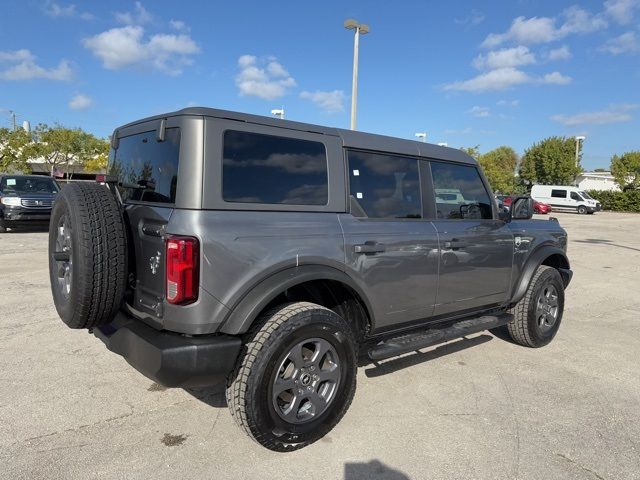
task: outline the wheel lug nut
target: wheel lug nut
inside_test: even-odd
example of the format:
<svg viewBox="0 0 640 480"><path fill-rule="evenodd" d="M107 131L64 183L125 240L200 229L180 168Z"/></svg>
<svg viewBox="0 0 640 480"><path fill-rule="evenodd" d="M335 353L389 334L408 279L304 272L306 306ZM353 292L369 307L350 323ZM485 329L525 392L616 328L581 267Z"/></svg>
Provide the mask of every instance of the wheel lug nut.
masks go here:
<svg viewBox="0 0 640 480"><path fill-rule="evenodd" d="M302 389L298 389L298 394L302 394L303 392L303 390Z"/></svg>
<svg viewBox="0 0 640 480"><path fill-rule="evenodd" d="M310 368L311 371L314 371L315 369L314 365L313 367L312 365Z"/></svg>
<svg viewBox="0 0 640 480"><path fill-rule="evenodd" d="M313 389L311 388L313 387L309 386L308 385L307 390L311 391Z"/></svg>

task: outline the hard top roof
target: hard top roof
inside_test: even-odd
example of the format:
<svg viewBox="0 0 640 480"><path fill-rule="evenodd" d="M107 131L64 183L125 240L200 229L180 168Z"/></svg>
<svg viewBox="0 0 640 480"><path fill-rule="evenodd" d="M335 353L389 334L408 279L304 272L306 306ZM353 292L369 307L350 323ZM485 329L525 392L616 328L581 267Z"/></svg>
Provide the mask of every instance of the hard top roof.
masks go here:
<svg viewBox="0 0 640 480"><path fill-rule="evenodd" d="M177 111L145 118L119 127L116 131L133 125L175 116L200 116L211 117L288 129L322 134L340 137L344 147L372 150L391 153L432 158L471 164L477 164L473 158L461 150L428 143L375 134L299 122L263 116L203 107L189 107Z"/></svg>

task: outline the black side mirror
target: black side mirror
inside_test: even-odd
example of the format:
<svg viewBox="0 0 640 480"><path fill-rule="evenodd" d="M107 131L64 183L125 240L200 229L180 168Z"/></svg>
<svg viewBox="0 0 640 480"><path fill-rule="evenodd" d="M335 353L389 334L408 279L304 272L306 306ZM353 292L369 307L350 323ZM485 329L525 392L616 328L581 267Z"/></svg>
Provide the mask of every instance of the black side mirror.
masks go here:
<svg viewBox="0 0 640 480"><path fill-rule="evenodd" d="M534 212L533 201L532 197L526 197L523 196L519 197L514 197L511 207L511 219L518 220L527 220L532 218Z"/></svg>

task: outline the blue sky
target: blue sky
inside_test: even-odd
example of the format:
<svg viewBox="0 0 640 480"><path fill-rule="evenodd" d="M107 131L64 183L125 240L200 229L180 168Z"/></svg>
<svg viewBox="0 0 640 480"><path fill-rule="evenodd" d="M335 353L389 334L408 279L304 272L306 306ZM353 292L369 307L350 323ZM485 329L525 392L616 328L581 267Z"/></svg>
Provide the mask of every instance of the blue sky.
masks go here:
<svg viewBox="0 0 640 480"><path fill-rule="evenodd" d="M353 34L341 25L350 16L370 25L371 33L361 38L358 129L412 139L415 132L426 131L430 142L445 142L454 147L478 145L483 152L506 143L521 153L534 142L551 135L586 135L583 163L584 168L608 167L611 154L640 149L640 0L572 1L517 0L500 2L350 1L208 2L143 1L78 2L35 0L18 2L2 1L0 20L0 126L10 125L9 109L17 112L18 120L78 126L105 137L118 125L146 116L195 104L266 115L274 108L284 107L288 119L349 128Z"/></svg>

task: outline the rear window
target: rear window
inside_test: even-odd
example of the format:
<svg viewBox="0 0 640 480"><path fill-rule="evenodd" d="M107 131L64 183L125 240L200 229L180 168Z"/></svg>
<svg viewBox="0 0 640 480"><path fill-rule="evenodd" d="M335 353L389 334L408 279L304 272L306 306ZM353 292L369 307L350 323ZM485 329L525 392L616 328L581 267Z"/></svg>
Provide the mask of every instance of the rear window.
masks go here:
<svg viewBox="0 0 640 480"><path fill-rule="evenodd" d="M297 205L326 205L328 201L328 184L327 157L324 145L319 142L246 132L227 130L224 134L222 185L223 198L226 202Z"/></svg>
<svg viewBox="0 0 640 480"><path fill-rule="evenodd" d="M4 194L14 194L18 195L23 194L52 194L58 192L59 188L55 181L52 178L44 177L4 176L4 177L0 178L0 191Z"/></svg>
<svg viewBox="0 0 640 480"><path fill-rule="evenodd" d="M110 161L108 171L110 175L115 175L124 185L119 189L124 201L137 201L157 203L175 203L178 172L180 140L180 128L167 128L165 132L165 140L161 142L156 141L156 132L152 131L120 138L118 147L110 156Z"/></svg>

